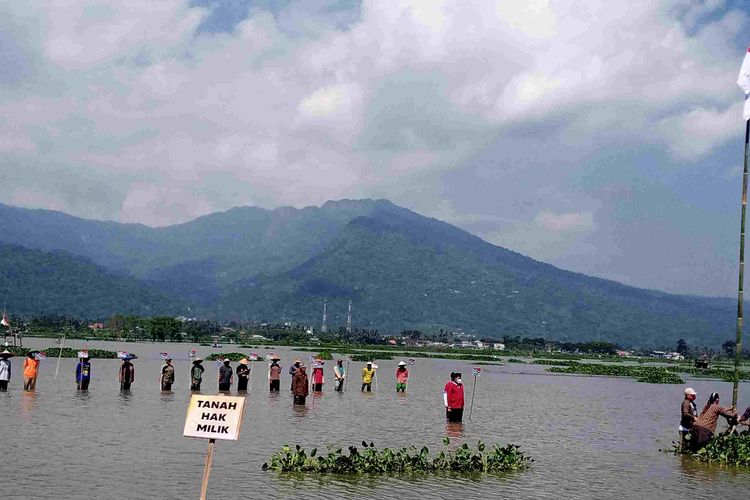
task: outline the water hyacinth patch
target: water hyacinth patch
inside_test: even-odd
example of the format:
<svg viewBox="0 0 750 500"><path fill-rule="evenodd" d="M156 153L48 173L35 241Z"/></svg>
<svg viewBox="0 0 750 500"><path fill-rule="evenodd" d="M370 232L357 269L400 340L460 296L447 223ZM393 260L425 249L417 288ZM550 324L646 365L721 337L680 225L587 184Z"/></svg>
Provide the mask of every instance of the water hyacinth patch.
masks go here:
<svg viewBox="0 0 750 500"><path fill-rule="evenodd" d="M49 347L42 350L48 358L54 358L58 357L69 358L77 358L78 356L79 349L53 347ZM87 349L90 358L103 359L117 359L117 353L113 351L98 349L92 349ZM32 349L17 347L6 347L17 356L25 356Z"/></svg>
<svg viewBox="0 0 750 500"><path fill-rule="evenodd" d="M221 360L228 359L233 362L237 362L243 358L247 358L251 361L262 361L261 357L255 360L251 359L249 355L237 352L230 352L228 353L213 353L207 356L206 359L208 361Z"/></svg>
<svg viewBox="0 0 750 500"><path fill-rule="evenodd" d="M735 466L742 466L746 467L750 466L750 432L745 432L739 435L733 434L726 436L718 436L710 440L706 446L696 453L692 455L695 459L705 462L716 463Z"/></svg>
<svg viewBox="0 0 750 500"><path fill-rule="evenodd" d="M660 451L677 455L683 454L688 455L694 459L702 462L741 467L750 467L750 431L746 431L740 434L720 435L711 439L705 447L694 453L688 449L681 449L679 444L673 442L671 447Z"/></svg>
<svg viewBox="0 0 750 500"><path fill-rule="evenodd" d="M663 367L639 366L624 366L597 364L581 364L564 367L551 367L546 370L555 373L607 376L630 377L635 378L637 382L652 383L657 383L680 384L685 383L679 376Z"/></svg>
<svg viewBox="0 0 750 500"><path fill-rule="evenodd" d="M509 444L504 447L495 445L488 451L484 442L478 442L476 450L464 443L454 451L442 450L435 456L431 456L428 447L418 448L414 446L397 449L385 448L379 451L373 444L362 441L362 450L354 446L350 446L347 453L340 448L329 448L326 454L318 455L315 448L309 454L297 444L294 449L287 445L271 457L270 462L263 464L263 470L272 470L281 472L350 474L428 473L444 472L483 473L491 473L526 469L533 461L522 452L517 445ZM451 442L446 438L443 441L446 446Z"/></svg>

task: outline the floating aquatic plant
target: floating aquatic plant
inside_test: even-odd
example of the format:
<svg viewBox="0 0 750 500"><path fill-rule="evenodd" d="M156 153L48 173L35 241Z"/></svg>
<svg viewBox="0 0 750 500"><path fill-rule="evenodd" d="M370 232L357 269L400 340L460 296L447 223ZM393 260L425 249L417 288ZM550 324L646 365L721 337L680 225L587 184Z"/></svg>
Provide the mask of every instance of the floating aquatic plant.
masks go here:
<svg viewBox="0 0 750 500"><path fill-rule="evenodd" d="M547 371L557 373L590 375L609 376L630 377L635 378L637 382L654 383L681 384L685 382L679 376L663 367L641 366L626 366L595 364L578 364L565 367L552 367L547 369Z"/></svg>
<svg viewBox="0 0 750 500"><path fill-rule="evenodd" d="M418 448L414 446L397 449L385 448L379 451L373 444L362 441L362 450L355 446L349 446L348 453L341 448L329 448L327 453L318 455L316 448L308 453L298 445L293 448L285 444L281 450L272 456L269 462L263 464L263 470L272 470L280 472L354 474L378 474L424 472L459 472L470 473L481 472L488 473L526 469L533 461L522 452L517 445L509 444L504 447L495 445L489 450L481 440L475 450L465 443L454 451L442 450L435 456L431 456L429 449L425 446ZM450 441L446 437L442 442L447 446Z"/></svg>

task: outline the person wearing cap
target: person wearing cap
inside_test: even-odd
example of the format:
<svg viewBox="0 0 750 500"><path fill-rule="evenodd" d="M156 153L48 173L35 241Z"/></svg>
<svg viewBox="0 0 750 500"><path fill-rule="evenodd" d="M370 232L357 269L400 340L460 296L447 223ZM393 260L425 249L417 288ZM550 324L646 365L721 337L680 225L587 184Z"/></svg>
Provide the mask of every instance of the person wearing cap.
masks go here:
<svg viewBox="0 0 750 500"><path fill-rule="evenodd" d="M462 418L464 406L464 387L461 378L461 373L457 372L452 372L450 376L450 381L447 382L444 388L444 404L446 408L446 417L449 422L462 422Z"/></svg>
<svg viewBox="0 0 750 500"><path fill-rule="evenodd" d="M134 382L135 374L134 366L131 361L132 357L130 355L126 355L122 360L122 364L119 371L119 379L121 390L126 391L130 389L132 382Z"/></svg>
<svg viewBox="0 0 750 500"><path fill-rule="evenodd" d="M312 375L313 391L316 392L321 392L324 384L324 374L323 369L324 361L319 359L314 360Z"/></svg>
<svg viewBox="0 0 750 500"><path fill-rule="evenodd" d="M12 366L11 362L9 358L14 356L7 348L4 351L0 353L0 392L6 392L7 390L8 384L11 378L11 370Z"/></svg>
<svg viewBox="0 0 750 500"><path fill-rule="evenodd" d="M295 371L292 381L292 392L294 400L294 404L299 405L304 405L308 394L309 394L309 381L306 372L306 368L304 364L300 362L299 366Z"/></svg>
<svg viewBox="0 0 750 500"><path fill-rule="evenodd" d="M246 392L247 390L250 373L250 368L248 365L248 358L242 358L239 362L239 364L236 369L236 373L238 382L238 386L237 388L238 392Z"/></svg>
<svg viewBox="0 0 750 500"><path fill-rule="evenodd" d="M88 389L91 377L91 365L88 357L82 357L76 367L76 375L77 389L83 391L87 391Z"/></svg>
<svg viewBox="0 0 750 500"><path fill-rule="evenodd" d="M279 358L275 357L271 357L271 363L269 366L268 376L269 384L269 392L279 392L280 388L280 376L282 369L280 365L278 364Z"/></svg>
<svg viewBox="0 0 750 500"><path fill-rule="evenodd" d="M719 393L713 392L709 397L709 399L698 417L694 420L690 435L690 443L693 451L697 451L708 443L713 436L716 430L719 416L722 416L729 421L737 417L734 407L723 407L719 405Z"/></svg>
<svg viewBox="0 0 750 500"><path fill-rule="evenodd" d="M233 383L233 371L230 365L230 359L225 358L222 364L219 368L218 377L218 384L220 392L229 392Z"/></svg>
<svg viewBox="0 0 750 500"><path fill-rule="evenodd" d="M408 382L409 372L404 361L400 361L398 364L398 367L395 374L396 380L396 392L405 392Z"/></svg>
<svg viewBox="0 0 750 500"><path fill-rule="evenodd" d="M292 381L290 385L290 390L294 391L293 390L293 378L302 363L300 359L296 358L293 362L292 367L291 365L288 371L288 372L292 379Z"/></svg>
<svg viewBox="0 0 750 500"><path fill-rule="evenodd" d="M172 358L166 358L161 370L160 383L162 391L171 391L172 384L174 383L175 375L174 367L172 364Z"/></svg>
<svg viewBox="0 0 750 500"><path fill-rule="evenodd" d="M695 403L696 395L696 391L692 388L686 388L684 391L684 399L681 405L681 420L678 428L681 439L681 447L685 447L686 443L686 439L693 427L693 424L698 415L697 407Z"/></svg>
<svg viewBox="0 0 750 500"><path fill-rule="evenodd" d="M375 369L372 362L367 362L365 366L362 371L362 381L361 392L368 391L366 392L371 392L371 387L373 379L375 375Z"/></svg>
<svg viewBox="0 0 750 500"><path fill-rule="evenodd" d="M34 391L38 373L39 363L35 356L35 351L30 351L24 361L23 373L24 379L24 391Z"/></svg>
<svg viewBox="0 0 750 500"><path fill-rule="evenodd" d="M334 390L338 392L342 391L344 386L346 374L346 370L343 365L343 360L338 358L337 363L334 367L334 377L335 379Z"/></svg>
<svg viewBox="0 0 750 500"><path fill-rule="evenodd" d="M202 375L205 370L202 364L202 358L195 358L193 361L193 365L191 369L191 391L200 391L202 380Z"/></svg>

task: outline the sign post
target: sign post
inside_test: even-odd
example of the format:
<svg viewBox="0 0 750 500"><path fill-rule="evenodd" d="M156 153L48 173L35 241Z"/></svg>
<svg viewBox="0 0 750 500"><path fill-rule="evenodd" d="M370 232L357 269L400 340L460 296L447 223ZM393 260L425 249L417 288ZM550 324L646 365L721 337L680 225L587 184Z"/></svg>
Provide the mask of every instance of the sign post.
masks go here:
<svg viewBox="0 0 750 500"><path fill-rule="evenodd" d="M200 500L205 500L206 496L215 444L216 440L238 440L243 417L246 398L235 396L226 396L222 395L212 396L197 395L193 394L191 398L186 417L183 435L189 437L209 439L208 447L201 488Z"/></svg>
<svg viewBox="0 0 750 500"><path fill-rule="evenodd" d="M473 367L472 370L472 374L474 379L473 384L472 394L470 408L469 419L470 421L471 417L473 410L473 405L476 386L477 378L481 373L481 368L479 367Z"/></svg>

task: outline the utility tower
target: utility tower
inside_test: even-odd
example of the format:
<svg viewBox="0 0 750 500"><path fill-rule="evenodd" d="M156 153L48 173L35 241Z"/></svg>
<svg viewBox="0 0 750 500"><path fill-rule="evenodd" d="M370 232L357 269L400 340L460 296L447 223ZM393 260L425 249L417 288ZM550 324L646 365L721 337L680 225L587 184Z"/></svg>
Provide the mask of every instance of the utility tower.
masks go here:
<svg viewBox="0 0 750 500"><path fill-rule="evenodd" d="M323 313L321 330L322 334L327 332L327 299L324 299Z"/></svg>
<svg viewBox="0 0 750 500"><path fill-rule="evenodd" d="M352 333L352 302L353 301L349 300L348 308L347 325L346 329L348 333Z"/></svg>

